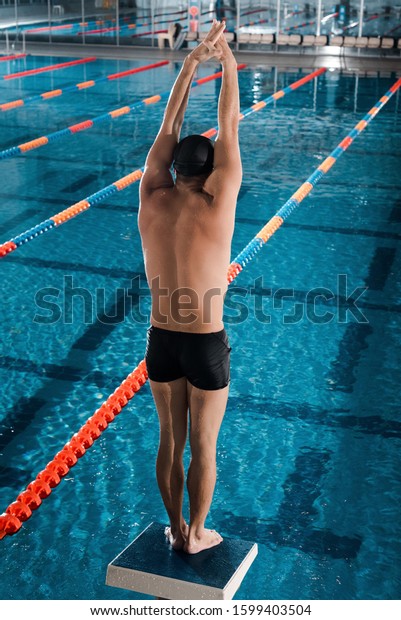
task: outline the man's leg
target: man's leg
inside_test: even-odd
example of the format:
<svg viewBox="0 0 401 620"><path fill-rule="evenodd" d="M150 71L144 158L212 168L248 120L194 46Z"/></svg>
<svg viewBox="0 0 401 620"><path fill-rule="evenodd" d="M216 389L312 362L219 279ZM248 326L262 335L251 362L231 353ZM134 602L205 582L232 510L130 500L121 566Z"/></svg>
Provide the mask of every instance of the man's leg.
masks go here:
<svg viewBox="0 0 401 620"><path fill-rule="evenodd" d="M218 390L202 390L195 387L188 382L188 396L191 424L190 434L191 456L191 463L188 471L187 484L190 502L190 523L188 539L183 549L189 553L195 553L219 544L223 539L215 530L206 530L204 526L206 518L210 508L216 481L216 447L218 435L226 407L229 387Z"/></svg>
<svg viewBox="0 0 401 620"><path fill-rule="evenodd" d="M187 434L188 405L186 379L181 378L174 381L164 383L149 381L158 413L160 425L160 440L156 466L157 481L164 504L170 520L170 529L165 531L174 549L182 549L188 532L188 527L182 515L184 480L183 455Z"/></svg>

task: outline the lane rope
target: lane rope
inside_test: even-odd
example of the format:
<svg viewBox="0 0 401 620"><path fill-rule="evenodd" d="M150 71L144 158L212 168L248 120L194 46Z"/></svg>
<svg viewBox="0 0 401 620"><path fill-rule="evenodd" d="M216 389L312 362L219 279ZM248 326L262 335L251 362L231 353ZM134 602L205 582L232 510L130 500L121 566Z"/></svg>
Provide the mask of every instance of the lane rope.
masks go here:
<svg viewBox="0 0 401 620"><path fill-rule="evenodd" d="M1 56L0 58L0 62L4 61L8 61L12 60L19 59L27 57L27 54L13 54L15 55Z"/></svg>
<svg viewBox="0 0 401 620"><path fill-rule="evenodd" d="M124 106L95 117L80 122L62 129L58 130L47 135L36 138L22 144L10 147L0 152L0 160L12 158L44 146L48 144L75 134L89 129L96 125L121 117L139 109L166 99L170 96L170 91L164 91L162 93L148 97L133 104ZM114 74L107 79L116 79L130 74L133 70L129 70L118 74ZM205 79L193 80L192 89L202 84L206 81ZM215 79L222 76L221 72L211 75L210 79ZM162 61L161 65L168 64L168 61ZM238 65L242 69L247 65ZM47 96L52 96L53 91ZM89 85L93 85L90 80ZM87 81L82 84L87 84Z"/></svg>
<svg viewBox="0 0 401 620"><path fill-rule="evenodd" d="M73 85L68 86L61 89L56 89L49 91L23 99L14 100L6 103L0 104L0 111L4 112L13 109L39 101L49 101L54 98L70 92L78 92L92 87L102 82L118 79L134 74L163 66L169 64L169 61L165 60L140 67L101 77L94 80L89 80Z"/></svg>
<svg viewBox="0 0 401 620"><path fill-rule="evenodd" d="M125 189L132 184L140 180L143 174L144 167L142 167L86 198L74 204L63 211L57 214L19 235L0 245L0 258L1 258L14 251L19 247L43 234L75 217L92 206L101 202L115 193ZM270 104L274 102L325 72L326 68L322 68L313 72L271 95L265 99L254 104L250 107L242 111L239 116L240 121ZM220 72L195 81L199 84L221 77L222 72ZM218 125L202 133L202 135L211 138L218 134ZM242 69L245 65L238 65L237 70Z"/></svg>
<svg viewBox="0 0 401 620"><path fill-rule="evenodd" d="M23 522L32 517L32 512L38 508L44 499L48 497L61 480L84 454L88 449L146 382L147 374L145 361L143 359L138 365L77 432L17 498L15 502L11 503L0 517L0 540L6 536L14 534L20 530ZM267 223L244 249L238 255L230 265L227 275L229 285L267 242L292 212L303 200L350 146L355 138L362 132L401 86L401 77L354 127L339 144Z"/></svg>
<svg viewBox="0 0 401 620"><path fill-rule="evenodd" d="M16 73L4 75L0 77L5 80L9 80L21 78L45 72L54 71L58 70L72 66L83 64L96 61L98 59L95 57L87 57L89 58L80 59L76 60L43 67L20 72Z"/></svg>

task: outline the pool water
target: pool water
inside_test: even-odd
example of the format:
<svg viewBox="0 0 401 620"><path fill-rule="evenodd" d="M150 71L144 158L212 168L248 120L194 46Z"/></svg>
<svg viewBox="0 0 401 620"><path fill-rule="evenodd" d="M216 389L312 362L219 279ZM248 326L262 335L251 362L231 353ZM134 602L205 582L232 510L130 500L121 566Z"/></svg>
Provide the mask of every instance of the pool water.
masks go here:
<svg viewBox="0 0 401 620"><path fill-rule="evenodd" d="M227 297L225 318L232 348L232 377L229 401L218 444L218 481L208 524L227 536L258 542L259 554L235 598L240 599L396 599L401 597L401 480L399 464L401 433L399 379L401 331L400 241L401 237L401 126L399 98L396 94L250 265L240 274ZM143 357L149 305L137 226L138 188L136 184L1 259L2 282L1 321L0 506L3 511L52 458ZM3 562L0 595L4 599L128 599L145 597L105 586L106 565L151 522L167 520L154 477L159 425L147 383L16 535L1 540ZM394 75L362 77L330 71L239 124L244 176L238 202L233 258L396 80ZM2 243L141 166L163 116L164 103L153 105L18 157L0 162L2 175L0 225ZM103 84L47 102L38 102L1 115L2 150L171 88L180 66L173 64ZM1 103L148 63L100 60L88 64L0 83ZM297 69L285 73L261 65L239 72L242 109L301 77ZM193 89L182 135L204 131L216 124L218 80ZM0 65L2 74L65 61L59 58L32 57ZM200 77L215 71L212 65L199 67Z"/></svg>

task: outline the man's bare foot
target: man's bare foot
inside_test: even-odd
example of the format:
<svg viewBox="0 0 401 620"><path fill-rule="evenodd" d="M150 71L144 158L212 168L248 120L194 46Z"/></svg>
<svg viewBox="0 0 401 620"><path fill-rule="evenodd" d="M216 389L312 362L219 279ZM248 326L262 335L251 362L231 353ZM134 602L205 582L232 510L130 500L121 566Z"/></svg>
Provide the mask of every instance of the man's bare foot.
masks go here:
<svg viewBox="0 0 401 620"><path fill-rule="evenodd" d="M198 535L194 535L189 537L185 543L183 548L186 553L193 554L199 553L200 551L211 548L220 544L224 539L214 530L209 530L205 529Z"/></svg>
<svg viewBox="0 0 401 620"><path fill-rule="evenodd" d="M170 526L166 527L164 532L166 537L169 541L173 549L178 550L182 550L187 539L188 535L189 527L184 521L179 530L173 532Z"/></svg>

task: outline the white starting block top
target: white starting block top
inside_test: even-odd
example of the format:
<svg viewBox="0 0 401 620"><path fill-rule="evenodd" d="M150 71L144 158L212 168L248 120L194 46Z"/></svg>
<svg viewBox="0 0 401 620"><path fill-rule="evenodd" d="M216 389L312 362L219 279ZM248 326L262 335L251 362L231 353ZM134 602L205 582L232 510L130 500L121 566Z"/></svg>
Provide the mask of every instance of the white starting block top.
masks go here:
<svg viewBox="0 0 401 620"><path fill-rule="evenodd" d="M106 580L107 585L134 591L160 598L172 600L231 600L238 589L258 552L257 543L225 538L220 545L193 555L180 551L174 551L164 535L165 524L151 523L139 536L108 565Z"/></svg>

